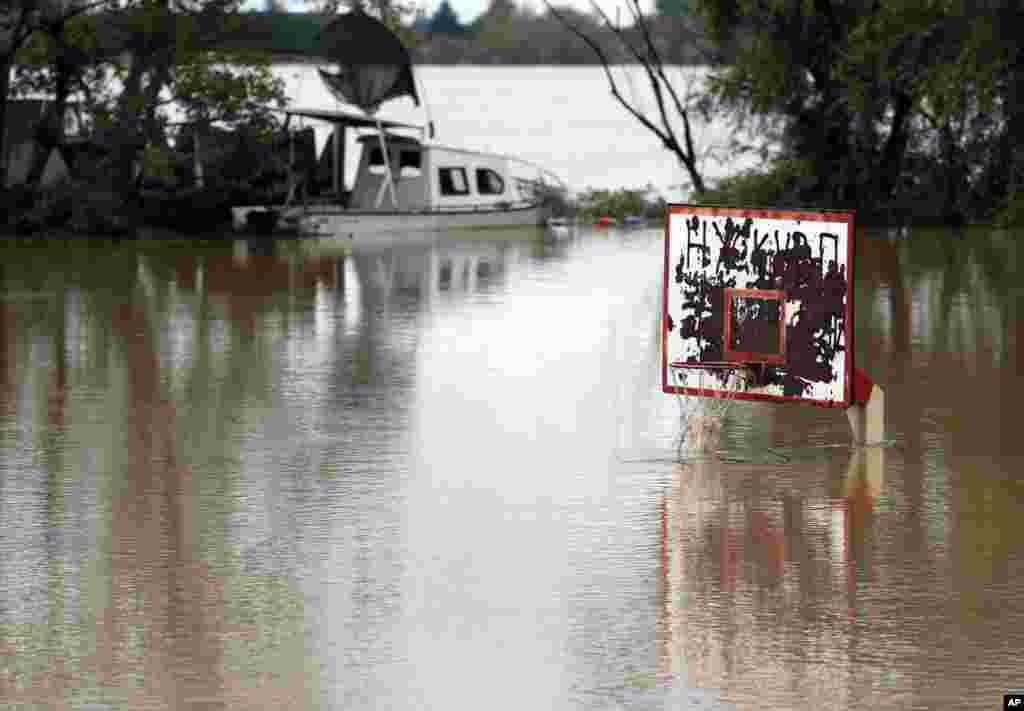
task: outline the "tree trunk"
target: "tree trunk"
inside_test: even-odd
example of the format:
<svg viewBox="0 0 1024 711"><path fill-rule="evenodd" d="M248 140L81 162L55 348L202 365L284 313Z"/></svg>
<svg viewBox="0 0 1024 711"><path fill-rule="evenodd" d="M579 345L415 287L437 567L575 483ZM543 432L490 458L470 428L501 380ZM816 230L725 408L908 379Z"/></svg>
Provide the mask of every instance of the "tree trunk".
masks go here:
<svg viewBox="0 0 1024 711"><path fill-rule="evenodd" d="M695 166L691 166L690 164L684 164L693 185L693 192L695 196L700 197L706 193L706 185L702 176Z"/></svg>
<svg viewBox="0 0 1024 711"><path fill-rule="evenodd" d="M10 85L10 73L12 66L12 57L2 57L0 61L0 189L5 188L7 183L7 173L8 163L7 158L6 131L7 101Z"/></svg>
<svg viewBox="0 0 1024 711"><path fill-rule="evenodd" d="M52 108L53 116L52 121L53 139L57 145L63 145L66 139L65 130L65 121L69 94L75 68L62 56L54 65L55 87L55 100Z"/></svg>
<svg viewBox="0 0 1024 711"><path fill-rule="evenodd" d="M875 175L872 182L877 188L877 199L886 203L894 198L895 189L900 178L909 137L907 126L913 103L909 94L905 92L897 92L894 97L894 110L889 137L886 141L880 160L875 169Z"/></svg>
<svg viewBox="0 0 1024 711"><path fill-rule="evenodd" d="M131 57L131 65L125 82L123 91L118 101L115 128L112 132L113 170L113 186L116 191L126 194L134 187L134 164L141 147L142 139L139 128L139 112L143 107L142 78L146 68L138 55Z"/></svg>
<svg viewBox="0 0 1024 711"><path fill-rule="evenodd" d="M145 91L145 104L146 108L144 126L145 140L147 144L167 148L167 140L164 128L159 122L158 106L162 89L170 84L172 80L170 58L165 57L150 71L150 79Z"/></svg>
<svg viewBox="0 0 1024 711"><path fill-rule="evenodd" d="M58 54L51 63L55 86L54 102L50 106L35 132L36 138L44 149L37 154L26 182L33 187L38 186L52 149L65 144L65 119L72 78L76 68L72 66L63 53Z"/></svg>
<svg viewBox="0 0 1024 711"><path fill-rule="evenodd" d="M1024 139L1024 80L1024 50L1018 47L1015 51L1009 67L1010 81L1009 79L1006 105L1010 113L1007 119L1007 131L1013 151L1009 157L1009 191L1011 195L1024 191L1024 148L1021 143Z"/></svg>
<svg viewBox="0 0 1024 711"><path fill-rule="evenodd" d="M1010 154L998 157L1000 161L1006 161L1009 165L1004 168L1007 172L1007 189L1010 196L1024 190L1024 150L1020 141L1024 141L1024 50L1017 35L1019 24L1024 18L1024 9L1018 0L1003 0L996 5L995 16L996 35L995 42L1003 47L1007 48L1007 65L1005 69L1005 81L1006 131L1011 149Z"/></svg>
<svg viewBox="0 0 1024 711"><path fill-rule="evenodd" d="M45 30L53 46L49 64L54 78L54 101L44 123L46 132L45 139L48 149L51 145L62 145L65 141L64 124L68 99L74 76L79 69L71 60L65 38L65 23L61 21L53 24Z"/></svg>

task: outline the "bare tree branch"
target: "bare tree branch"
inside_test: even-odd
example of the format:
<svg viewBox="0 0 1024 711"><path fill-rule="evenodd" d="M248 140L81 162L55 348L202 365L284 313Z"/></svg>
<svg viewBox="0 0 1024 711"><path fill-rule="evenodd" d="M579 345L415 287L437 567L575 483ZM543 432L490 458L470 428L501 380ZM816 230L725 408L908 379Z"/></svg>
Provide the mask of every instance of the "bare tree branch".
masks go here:
<svg viewBox="0 0 1024 711"><path fill-rule="evenodd" d="M642 125L658 137L666 149L673 153L685 169L696 192L700 194L705 193L705 184L699 168L688 110L666 76L661 58L637 0L630 0L629 9L634 21L634 27L639 27L646 51L641 52L628 38L625 32L613 22L595 0L591 0L592 9L603 21L605 28L609 30L644 69L656 101L661 127L657 125L623 97L610 70L608 58L604 50L594 39L570 22L546 0L545 5L551 14L592 49L599 58L609 83L611 92L618 102ZM664 95L667 90L675 109L684 125L683 145L680 144L670 121L670 114Z"/></svg>
<svg viewBox="0 0 1024 711"><path fill-rule="evenodd" d="M653 68L660 80L660 84L664 84L672 99L676 110L683 122L685 147L681 161L694 160L695 152L691 124L688 113L688 108L684 108L677 93L664 72L664 65L653 39L648 25L639 4L639 0L630 0L629 8L635 23L639 27L653 61ZM665 117L663 104L660 100L660 90L658 88L659 106L662 110L662 116ZM659 85L652 76L652 84ZM645 63L650 74L651 68Z"/></svg>
<svg viewBox="0 0 1024 711"><path fill-rule="evenodd" d="M678 147L678 142L667 118L661 87L648 59L642 56L639 52L625 37L621 29L613 24L610 19L599 5L594 0L590 0L592 7L601 17L605 24L643 67L648 76L658 107L663 129L663 134L659 133L668 148L672 151L674 146ZM630 7L631 14L633 11L631 5Z"/></svg>
<svg viewBox="0 0 1024 711"><path fill-rule="evenodd" d="M644 116L635 110L622 96L609 69L607 58L602 48L587 35L568 23L560 13L544 1L550 12L586 43L599 57L611 88L611 92L621 105L646 127L664 140L666 140L664 136L655 125Z"/></svg>

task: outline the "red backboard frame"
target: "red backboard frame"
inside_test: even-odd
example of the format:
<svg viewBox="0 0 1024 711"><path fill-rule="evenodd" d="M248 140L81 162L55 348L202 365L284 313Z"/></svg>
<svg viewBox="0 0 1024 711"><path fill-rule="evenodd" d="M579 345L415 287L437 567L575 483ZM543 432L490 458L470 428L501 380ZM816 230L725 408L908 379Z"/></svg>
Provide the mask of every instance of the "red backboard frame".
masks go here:
<svg viewBox="0 0 1024 711"><path fill-rule="evenodd" d="M745 363L785 364L785 333L786 329L784 292L780 290L770 290L726 288L725 293L723 336L723 356L726 361ZM735 298L747 298L763 300L775 300L780 302L779 335L780 352L776 354L736 351L731 349L732 333L732 318Z"/></svg>

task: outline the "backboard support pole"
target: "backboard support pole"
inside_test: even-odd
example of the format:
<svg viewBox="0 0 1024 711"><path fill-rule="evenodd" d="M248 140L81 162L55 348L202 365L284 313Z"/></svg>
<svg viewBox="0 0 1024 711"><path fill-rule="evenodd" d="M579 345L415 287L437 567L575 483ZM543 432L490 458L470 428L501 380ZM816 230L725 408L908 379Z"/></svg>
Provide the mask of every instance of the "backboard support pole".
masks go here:
<svg viewBox="0 0 1024 711"><path fill-rule="evenodd" d="M852 428L853 440L856 445L866 446L882 444L885 438L885 397L883 389L875 383L860 368L854 368L853 389L853 403L845 412Z"/></svg>

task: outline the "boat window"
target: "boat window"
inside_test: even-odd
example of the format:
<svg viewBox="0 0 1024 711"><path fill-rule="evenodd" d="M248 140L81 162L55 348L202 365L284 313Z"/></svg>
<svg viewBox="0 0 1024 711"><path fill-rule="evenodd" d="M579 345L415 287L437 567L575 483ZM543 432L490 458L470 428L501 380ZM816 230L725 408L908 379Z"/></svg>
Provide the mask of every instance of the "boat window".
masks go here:
<svg viewBox="0 0 1024 711"><path fill-rule="evenodd" d="M504 181L498 173L489 168L476 169L477 187L479 194L484 195L498 195L504 193Z"/></svg>
<svg viewBox="0 0 1024 711"><path fill-rule="evenodd" d="M439 290L447 290L450 288L452 280L453 268L452 262L450 259L442 260L439 271Z"/></svg>
<svg viewBox="0 0 1024 711"><path fill-rule="evenodd" d="M369 173L376 175L382 175L386 173L386 170L383 152L379 145L370 149L369 160Z"/></svg>
<svg viewBox="0 0 1024 711"><path fill-rule="evenodd" d="M469 189L465 169L461 167L453 167L447 168L443 167L439 169L439 183L441 195L445 196L460 195L465 195L469 194Z"/></svg>
<svg viewBox="0 0 1024 711"><path fill-rule="evenodd" d="M400 154L400 164L399 177L406 178L411 178L420 177L421 173L421 153L418 151L406 151L402 150Z"/></svg>

